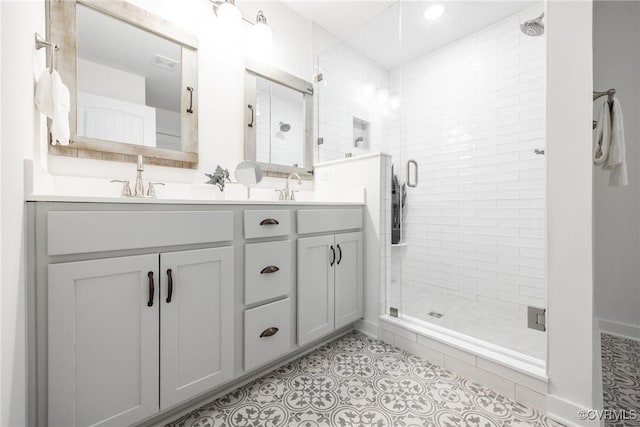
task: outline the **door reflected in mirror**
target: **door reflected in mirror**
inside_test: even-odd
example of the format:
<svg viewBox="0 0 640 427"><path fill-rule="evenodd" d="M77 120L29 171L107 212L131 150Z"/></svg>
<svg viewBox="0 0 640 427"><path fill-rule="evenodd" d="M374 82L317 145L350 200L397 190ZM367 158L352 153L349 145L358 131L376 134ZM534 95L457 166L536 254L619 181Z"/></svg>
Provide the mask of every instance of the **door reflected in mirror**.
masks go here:
<svg viewBox="0 0 640 427"><path fill-rule="evenodd" d="M301 167L304 163L304 140L305 136L304 107L304 95L300 92L289 88L257 75L256 80L256 109L255 113L256 141L256 160L261 163L267 163L297 167Z"/></svg>
<svg viewBox="0 0 640 427"><path fill-rule="evenodd" d="M77 134L88 138L132 144L178 151L182 150L181 108L182 82L181 45L85 6L77 4Z"/></svg>

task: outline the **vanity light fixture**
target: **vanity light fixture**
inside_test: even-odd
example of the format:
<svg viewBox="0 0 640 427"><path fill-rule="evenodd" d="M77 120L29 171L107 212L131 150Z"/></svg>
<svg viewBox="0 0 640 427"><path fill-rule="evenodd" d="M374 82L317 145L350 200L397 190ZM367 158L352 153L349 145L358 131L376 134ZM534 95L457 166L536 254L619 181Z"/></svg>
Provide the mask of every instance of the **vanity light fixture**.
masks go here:
<svg viewBox="0 0 640 427"><path fill-rule="evenodd" d="M436 4L429 7L425 10L424 15L425 19L429 20L433 20L437 19L442 16L445 10L445 9L444 5L440 4Z"/></svg>
<svg viewBox="0 0 640 427"><path fill-rule="evenodd" d="M267 19L262 10L259 10L256 17L256 21L252 29L254 42L256 49L270 51L273 45L273 35L271 27L267 23Z"/></svg>
<svg viewBox="0 0 640 427"><path fill-rule="evenodd" d="M225 21L229 23L234 22L238 22L242 19L239 9L235 5L235 0L227 0L217 1L211 0L213 6L214 12L219 20Z"/></svg>

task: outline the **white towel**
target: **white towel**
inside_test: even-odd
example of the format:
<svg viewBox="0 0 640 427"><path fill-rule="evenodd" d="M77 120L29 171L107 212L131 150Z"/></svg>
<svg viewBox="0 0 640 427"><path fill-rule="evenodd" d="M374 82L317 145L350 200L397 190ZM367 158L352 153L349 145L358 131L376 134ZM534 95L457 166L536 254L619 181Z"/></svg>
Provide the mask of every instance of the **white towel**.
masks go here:
<svg viewBox="0 0 640 427"><path fill-rule="evenodd" d="M624 132L623 116L620 101L614 96L611 111L611 141L609 151L609 157L607 163L607 168L611 170L609 182L611 186L628 186L626 158L626 146Z"/></svg>
<svg viewBox="0 0 640 427"><path fill-rule="evenodd" d="M54 113L54 105L53 103L51 86L52 82L51 74L48 69L44 69L41 75L37 82L35 93L35 105L41 113L48 117L53 117Z"/></svg>
<svg viewBox="0 0 640 427"><path fill-rule="evenodd" d="M623 118L620 103L618 99L614 97L610 108L607 100L604 101L598 115L598 120L594 136L593 157L594 164L610 171L609 186L628 186L625 152L625 143Z"/></svg>
<svg viewBox="0 0 640 427"><path fill-rule="evenodd" d="M609 153L609 148L611 141L611 116L607 100L601 106L597 118L597 123L594 135L593 152L593 160L595 165L602 166L606 164Z"/></svg>
<svg viewBox="0 0 640 427"><path fill-rule="evenodd" d="M37 83L35 94L35 103L39 111L43 114L52 119L51 128L52 144L69 145L70 131L68 115L70 110L70 96L69 91L62 81L57 71L50 72L45 69Z"/></svg>

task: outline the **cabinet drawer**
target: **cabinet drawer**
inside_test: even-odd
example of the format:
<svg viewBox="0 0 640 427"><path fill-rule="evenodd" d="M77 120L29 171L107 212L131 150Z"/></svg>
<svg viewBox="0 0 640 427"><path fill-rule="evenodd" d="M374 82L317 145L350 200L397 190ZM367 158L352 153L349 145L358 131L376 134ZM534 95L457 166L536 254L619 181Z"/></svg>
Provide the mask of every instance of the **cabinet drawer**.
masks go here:
<svg viewBox="0 0 640 427"><path fill-rule="evenodd" d="M299 210L297 216L297 229L299 234L335 232L350 230L361 229L363 221L362 213L362 209L324 209L322 210Z"/></svg>
<svg viewBox="0 0 640 427"><path fill-rule="evenodd" d="M244 238L258 238L282 236L288 235L292 233L291 220L292 214L290 210L246 210L244 213Z"/></svg>
<svg viewBox="0 0 640 427"><path fill-rule="evenodd" d="M284 241L249 244L245 245L245 279L244 288L245 304L251 304L286 295L290 292L293 275L293 258L292 241Z"/></svg>
<svg viewBox="0 0 640 427"><path fill-rule="evenodd" d="M244 311L244 364L245 370L250 370L289 352L291 348L291 299L282 300Z"/></svg>

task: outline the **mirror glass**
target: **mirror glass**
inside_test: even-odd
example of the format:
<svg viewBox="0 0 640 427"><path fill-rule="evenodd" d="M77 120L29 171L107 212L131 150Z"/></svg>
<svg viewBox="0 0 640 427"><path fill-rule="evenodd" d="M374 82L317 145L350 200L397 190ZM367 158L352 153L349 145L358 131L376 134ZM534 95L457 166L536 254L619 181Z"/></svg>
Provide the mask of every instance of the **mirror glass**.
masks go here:
<svg viewBox="0 0 640 427"><path fill-rule="evenodd" d="M262 181L263 175L262 170L260 166L254 161L247 160L239 163L236 168L235 173L236 180L245 186L249 187L253 186Z"/></svg>
<svg viewBox="0 0 640 427"><path fill-rule="evenodd" d="M256 161L263 163L267 163L297 167L301 167L304 163L303 153L305 133L304 116L304 96L301 92L294 90L262 77L256 76L256 117L255 121L256 133Z"/></svg>
<svg viewBox="0 0 640 427"><path fill-rule="evenodd" d="M112 17L78 4L77 11L77 135L90 138L181 151L181 90L182 84L181 45Z"/></svg>

